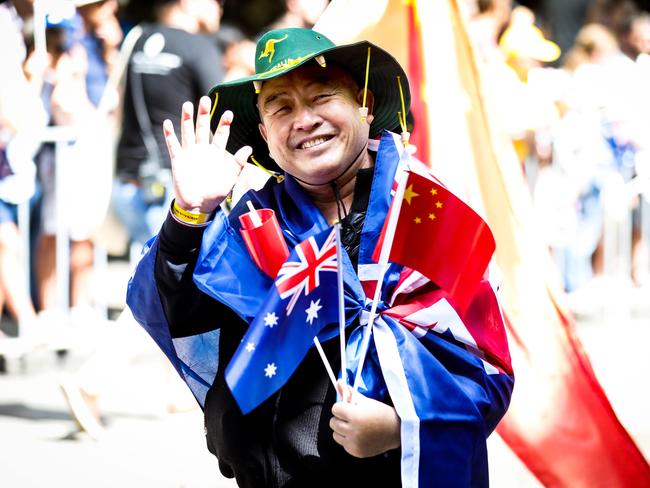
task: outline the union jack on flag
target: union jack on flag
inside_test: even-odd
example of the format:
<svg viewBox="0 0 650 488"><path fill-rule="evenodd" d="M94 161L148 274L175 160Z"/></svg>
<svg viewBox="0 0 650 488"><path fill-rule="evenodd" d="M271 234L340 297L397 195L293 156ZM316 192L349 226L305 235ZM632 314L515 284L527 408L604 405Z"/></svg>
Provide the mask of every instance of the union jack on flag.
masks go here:
<svg viewBox="0 0 650 488"><path fill-rule="evenodd" d="M297 300L303 290L305 297L320 285L319 273L323 271L337 271L335 230L332 230L320 249L313 236L298 244L295 249L298 261L289 260L281 266L275 284L281 299L292 296L287 305L287 316L290 315Z"/></svg>

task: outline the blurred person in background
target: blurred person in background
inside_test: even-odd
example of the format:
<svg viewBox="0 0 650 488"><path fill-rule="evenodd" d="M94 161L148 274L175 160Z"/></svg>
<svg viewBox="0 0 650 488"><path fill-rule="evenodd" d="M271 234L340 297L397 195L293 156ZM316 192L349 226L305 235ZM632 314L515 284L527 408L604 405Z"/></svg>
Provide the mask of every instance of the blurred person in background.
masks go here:
<svg viewBox="0 0 650 488"><path fill-rule="evenodd" d="M566 53L570 49L574 42L577 34L584 24L586 19L597 0L543 0L539 1L526 2L525 5L532 7L538 17L544 33L558 45L562 53ZM559 67L560 63L555 63L555 67Z"/></svg>
<svg viewBox="0 0 650 488"><path fill-rule="evenodd" d="M618 38L622 52L634 63L634 69L630 71L630 76L637 81L637 93L634 104L633 116L636 135L631 137L634 149L634 174L641 187L648 187L648 181L650 177L650 115L650 94L647 88L650 84L650 14L646 11L634 11L621 21L618 31ZM648 221L648 209L639 196L634 203L633 217L632 252L632 278L635 284L639 286L647 283L650 269L649 261L650 257L648 245L643 230L643 221ZM646 201L650 201L650 195L646 190L645 197Z"/></svg>
<svg viewBox="0 0 650 488"><path fill-rule="evenodd" d="M161 128L163 120L171 118L180 123L178 108L185 100L197 100L224 76L220 53L213 39L215 31L219 28L222 4L214 0L154 0L153 5L157 22L138 25L126 36L125 44L133 42L128 62L122 114L122 129L117 150L117 178L114 183L111 204L115 213L128 230L134 249L158 232L168 211L172 196L170 162ZM101 410L102 397L107 391L116 375L123 374L131 361L150 345L139 327L134 327L130 313L123 312L94 353L83 363L79 369L62 380L60 385L73 417L81 429L95 439L100 439L105 431ZM166 392L169 412L186 409L186 403L170 383L171 390ZM148 184L159 184L159 187L147 188ZM153 157L156 161L154 167L149 166ZM164 364L164 370L169 373L169 364ZM178 377L170 377L178 382Z"/></svg>
<svg viewBox="0 0 650 488"><path fill-rule="evenodd" d="M56 226L66 225L70 234L70 305L75 313L83 315L90 311L93 298L93 231L102 224L110 195L112 162L113 124L109 123L117 104L117 91L108 84L122 38L122 32L117 19L117 0L74 0L77 11L57 24L50 23L48 30L48 48L52 60L46 87L42 95L50 110L51 125L71 127L75 132L76 140L63 154L56 155L52 144L45 144L39 156L39 173L43 189L42 228L37 251L37 278L40 310L48 312L56 309ZM89 203L81 208L74 207L56 208L56 191L63 191L68 197L66 201L84 201ZM57 167L67 175L62 188L55 188Z"/></svg>
<svg viewBox="0 0 650 488"><path fill-rule="evenodd" d="M17 205L29 200L34 193L36 172L33 157L38 147L39 132L45 126L46 114L38 96L46 63L46 59L32 60L30 81L22 70L27 52L22 33L23 23L32 17L32 2L27 0L0 2L0 74L0 170L0 318L6 306L18 322L21 329L28 329L35 321L36 316L27 285L27 270L21 265L25 262L22 257L23 244L17 225ZM27 330L18 330L22 334Z"/></svg>
<svg viewBox="0 0 650 488"><path fill-rule="evenodd" d="M554 42L546 39L542 31L535 25L536 19L534 13L529 8L518 6L511 13L509 24L499 40L499 47L504 56L506 64L517 76L518 82L504 86L503 101L508 110L504 120L522 166L529 173L534 173L541 159L542 164L550 159L549 132L560 116L554 101L558 96L554 89L557 71L544 68L547 64L556 61L560 56L560 49ZM529 174L529 180L532 181L534 175Z"/></svg>
<svg viewBox="0 0 650 488"><path fill-rule="evenodd" d="M243 77L248 76L254 73L254 63L250 60L254 60L255 44L250 38L246 37L242 30L233 25L222 25L216 34L217 42L223 57L224 75L223 81L227 81Z"/></svg>
<svg viewBox="0 0 650 488"><path fill-rule="evenodd" d="M498 47L498 41L508 24L512 9L511 4L511 0L467 0L465 4L466 12L469 17L468 28L475 49L480 60L485 63L492 63L490 62L502 63L503 56Z"/></svg>
<svg viewBox="0 0 650 488"><path fill-rule="evenodd" d="M567 292L588 291L605 269L602 245L605 203L623 208L623 213L632 211L633 227L633 249L638 247L639 216L637 208L638 199L630 199L624 185L634 177L639 156L647 145L647 137L642 129L646 115L638 111L645 92L631 60L621 53L615 35L606 27L599 24L587 24L577 35L575 44L565 57L564 68L570 77L563 99L564 108L562 118L553 130L553 166L545 182L539 181L536 190L537 208L541 210L557 207L558 188L563 188L564 207L558 211L556 220L548 213L548 235L562 236L553 248L563 273ZM581 302L579 297L586 295L574 294L577 308L588 305L588 301ZM605 202L602 197L605 191L614 196ZM618 249L618 253L631 253L634 259L634 250ZM632 270L638 264L633 261ZM634 270L632 278L637 279Z"/></svg>
<svg viewBox="0 0 650 488"><path fill-rule="evenodd" d="M509 134L524 171L532 185L536 174L539 159L548 159L547 133L558 116L553 90L555 73L545 66L559 57L560 51L557 45L546 38L542 32L535 24L536 20L532 10L519 6L511 10L509 1L477 2L477 13L469 20L469 30L472 42L477 53L488 97L487 101L498 116L502 128Z"/></svg>
<svg viewBox="0 0 650 488"><path fill-rule="evenodd" d="M650 13L646 12L641 12L635 14L628 18L622 28L621 43L621 49L632 60L637 61L640 56L645 55L650 55Z"/></svg>
<svg viewBox="0 0 650 488"><path fill-rule="evenodd" d="M306 28L312 28L329 3L329 0L285 0L285 12L265 30L293 27Z"/></svg>
<svg viewBox="0 0 650 488"><path fill-rule="evenodd" d="M111 205L116 215L126 228L134 248L138 248L157 232L165 217L172 198L170 163L161 129L163 120L170 118L179 124L178 107L186 100L196 101L216 83L223 79L224 72L221 56L215 43L202 34L213 33L219 29L223 2L214 0L155 0L152 4L157 22L141 24L142 34L136 41L129 60L123 106L122 130L117 149L116 180L114 184Z"/></svg>

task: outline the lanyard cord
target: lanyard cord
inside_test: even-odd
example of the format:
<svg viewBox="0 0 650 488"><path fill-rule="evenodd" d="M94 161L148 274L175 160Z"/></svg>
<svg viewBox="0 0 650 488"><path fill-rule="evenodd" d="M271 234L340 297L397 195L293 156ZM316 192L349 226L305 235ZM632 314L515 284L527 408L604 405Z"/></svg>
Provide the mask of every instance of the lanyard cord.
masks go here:
<svg viewBox="0 0 650 488"><path fill-rule="evenodd" d="M348 213L344 203L342 200L339 189L335 181L330 182L334 194L337 207L338 221L344 226L349 225L348 220ZM343 210L343 216L341 211L341 207Z"/></svg>

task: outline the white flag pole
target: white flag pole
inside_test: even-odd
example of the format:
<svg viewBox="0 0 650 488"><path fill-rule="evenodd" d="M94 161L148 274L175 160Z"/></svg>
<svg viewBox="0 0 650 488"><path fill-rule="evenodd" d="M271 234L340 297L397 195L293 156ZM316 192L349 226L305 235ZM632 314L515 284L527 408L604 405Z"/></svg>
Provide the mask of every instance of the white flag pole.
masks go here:
<svg viewBox="0 0 650 488"><path fill-rule="evenodd" d="M408 177L408 173L405 169L399 176L398 185L392 206L389 214L387 227L382 246L378 263L380 270L380 274L378 278L369 315L368 323L364 331L364 335L361 347L360 358L353 387L355 391L358 389L361 377L363 367L369 346L373 323L376 317L377 308L381 293L384 276L388 268L388 260L394 237Z"/></svg>
<svg viewBox="0 0 650 488"><path fill-rule="evenodd" d="M341 366L342 378L345 384L348 385L347 372L346 349L345 326L345 305L344 298L343 275L342 261L341 240L341 224L337 222L335 225L336 235L337 276L338 301L339 319L340 348L341 350Z"/></svg>
<svg viewBox="0 0 650 488"><path fill-rule="evenodd" d="M324 365L330 380L336 390L336 379L333 372L332 368L326 356L319 340L316 335L313 340L313 341Z"/></svg>

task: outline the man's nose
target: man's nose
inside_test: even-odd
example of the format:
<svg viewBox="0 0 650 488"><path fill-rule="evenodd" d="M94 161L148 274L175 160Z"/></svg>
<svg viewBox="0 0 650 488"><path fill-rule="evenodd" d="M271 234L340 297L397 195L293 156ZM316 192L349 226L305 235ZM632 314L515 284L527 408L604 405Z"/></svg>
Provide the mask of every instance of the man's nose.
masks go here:
<svg viewBox="0 0 650 488"><path fill-rule="evenodd" d="M309 130L313 129L317 127L322 123L322 119L318 113L314 109L314 108L308 105L303 105L296 108L295 114L294 125L294 129L299 130Z"/></svg>

